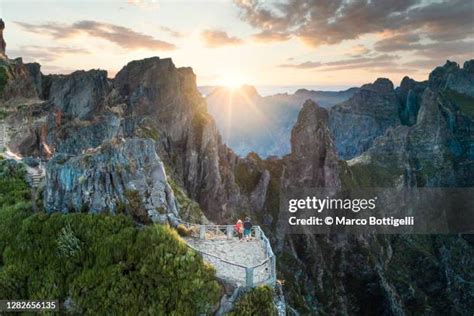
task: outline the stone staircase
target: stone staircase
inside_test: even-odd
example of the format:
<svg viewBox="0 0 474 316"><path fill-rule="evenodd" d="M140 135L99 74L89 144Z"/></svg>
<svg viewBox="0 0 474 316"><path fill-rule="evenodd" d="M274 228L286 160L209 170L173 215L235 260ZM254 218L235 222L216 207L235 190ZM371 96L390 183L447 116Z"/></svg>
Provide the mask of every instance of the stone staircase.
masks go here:
<svg viewBox="0 0 474 316"><path fill-rule="evenodd" d="M31 168L32 170L27 173L27 178L28 182L32 188L37 188L40 184L44 176L40 168L39 170Z"/></svg>
<svg viewBox="0 0 474 316"><path fill-rule="evenodd" d="M18 156L9 151L7 144L8 141L7 128L6 124L2 121L0 121L0 151L5 158L15 160L19 162L21 161L21 157ZM26 178L27 181L33 189L37 188L40 184L44 176L44 169L42 165L36 167L32 167L26 166L27 173Z"/></svg>

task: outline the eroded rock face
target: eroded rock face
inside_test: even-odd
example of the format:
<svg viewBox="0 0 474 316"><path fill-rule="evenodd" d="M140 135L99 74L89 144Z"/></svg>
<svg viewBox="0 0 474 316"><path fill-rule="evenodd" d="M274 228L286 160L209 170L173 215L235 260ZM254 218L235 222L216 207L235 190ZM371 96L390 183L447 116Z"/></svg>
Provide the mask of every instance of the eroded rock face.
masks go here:
<svg viewBox="0 0 474 316"><path fill-rule="evenodd" d="M130 63L121 70L113 81L109 81L103 71L76 72L70 75L52 76L43 76L35 82L42 88L43 103L36 105L36 114L31 124L27 124L14 140L12 146L20 153L26 156L38 156L47 159L55 155L63 157L88 155L86 153L112 141L117 138L140 138L153 140L155 149L177 184L206 211L209 218L218 221L229 218L237 210L244 212L262 210L269 181L267 173L259 186L250 192L244 192L235 181L234 170L240 159L222 143L214 121L207 113L204 100L196 89L195 76L190 68L176 68L170 59L151 58ZM87 198L73 190L60 193L65 197L56 204L45 204L49 211L64 210L70 207L77 208L80 200ZM110 207L119 200L115 194L105 190L104 201L95 198L85 204L91 203L94 210ZM21 114L16 119L21 121ZM51 183L51 188L57 184Z"/></svg>
<svg viewBox="0 0 474 316"><path fill-rule="evenodd" d="M190 68L176 68L170 59L149 58L144 60L132 62L123 68L117 75L113 83L126 105L126 114L130 117L127 121L127 131L135 135L151 135L156 139L158 152L172 172L173 176L201 206L207 210L210 219L219 220L226 217L237 207L239 199L239 190L232 178L221 176L232 173L230 160L234 158L234 154L230 152L226 153L225 147L222 143L214 122L206 110L205 102L196 87L194 74Z"/></svg>
<svg viewBox="0 0 474 316"><path fill-rule="evenodd" d="M472 121L463 114L458 108L439 93L427 88L423 94L416 124L410 127L401 126L388 130L384 136L378 138L367 152L348 162L356 168L366 168L367 175L372 183L384 183L390 186L455 187L471 186L473 171L470 166L473 159L470 155L472 144L472 137L464 133L472 127Z"/></svg>
<svg viewBox="0 0 474 316"><path fill-rule="evenodd" d="M401 82L400 86L395 90L400 100L400 119L402 124L410 126L416 123L416 121L421 102L422 95L424 90L427 86L427 82L418 82L408 77L404 77Z"/></svg>
<svg viewBox="0 0 474 316"><path fill-rule="evenodd" d="M69 75L51 75L45 77L44 97L53 103L55 110L59 111L64 115L68 115L75 118L83 119L90 118L94 115L100 113L104 105L104 100L110 89L110 85L107 79L107 72L99 70L91 70L89 71L76 71Z"/></svg>
<svg viewBox="0 0 474 316"><path fill-rule="evenodd" d="M330 133L328 125L328 114L327 110L319 106L311 100L307 100L304 104L302 109L298 117L298 121L293 128L291 136L291 153L287 159L283 186L291 185L305 187L332 187L336 188L340 186L337 170L339 160Z"/></svg>
<svg viewBox="0 0 474 316"><path fill-rule="evenodd" d="M163 163L155 152L153 141L140 139L127 139L104 143L99 147L85 154L72 156L65 154L58 154L48 162L46 176L46 186L44 192L44 201L46 210L65 212L86 210L94 213L105 212L124 212L128 207L130 212L147 212L143 214L133 214L143 218L147 216L156 221L165 222L170 217L176 217L178 212L173 193L168 183ZM143 206L143 210L135 209Z"/></svg>
<svg viewBox="0 0 474 316"><path fill-rule="evenodd" d="M434 91L447 90L451 90L474 97L474 83L473 60L466 61L463 68L460 68L458 64L448 60L445 65L436 68L429 74L429 87Z"/></svg>
<svg viewBox="0 0 474 316"><path fill-rule="evenodd" d="M24 64L21 58L17 58L13 60L5 58L0 60L0 96L3 100L18 99L37 99L39 96L39 91L36 85L35 79L37 79L37 69L39 72L39 64Z"/></svg>
<svg viewBox="0 0 474 316"><path fill-rule="evenodd" d="M375 138L382 135L389 127L393 127L400 124L398 112L400 107L398 98L393 88L393 84L387 79L379 78L372 84L363 85L350 99L331 108L329 114L329 127L335 142L338 154L343 159L350 159L361 154L371 146Z"/></svg>
<svg viewBox="0 0 474 316"><path fill-rule="evenodd" d="M280 272L286 281L287 302L304 314L388 314L399 315L425 310L427 306L440 313L450 310L459 311L471 305L472 295L462 280L467 275L463 271L464 264L458 264L453 260L470 261L473 254L472 242L459 236L358 236L341 234L333 235L313 235L310 231L300 235L285 235L282 229L276 229L271 235L277 241L274 245L280 262L285 262L281 267ZM372 146L361 155L338 167L333 163L326 166L339 181L340 187L396 187L417 186L448 187L465 186L466 173L471 178L474 173L460 167L469 165L468 161L461 162L469 147L462 145L459 136L453 131L464 128L465 116L440 93L426 89L422 95L416 123L412 126L400 125L388 128L383 135L375 139ZM330 186L339 182L327 182L321 169L325 160L330 157L337 162L335 151L331 154L331 145L325 142L325 112L306 103L293 130L292 145L294 157L288 158L282 184L283 191L286 184ZM450 128L453 120L457 122L455 128ZM439 277L440 273L446 277ZM447 290L450 294L444 295Z"/></svg>

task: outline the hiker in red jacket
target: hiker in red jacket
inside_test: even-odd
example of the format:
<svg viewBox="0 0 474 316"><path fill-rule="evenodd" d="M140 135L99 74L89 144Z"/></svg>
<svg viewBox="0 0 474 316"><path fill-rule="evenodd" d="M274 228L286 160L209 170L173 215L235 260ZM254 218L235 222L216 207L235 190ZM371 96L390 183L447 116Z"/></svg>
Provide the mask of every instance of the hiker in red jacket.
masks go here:
<svg viewBox="0 0 474 316"><path fill-rule="evenodd" d="M241 220L239 219L235 225L235 230L237 233L239 240L243 239L242 238L243 230L243 224Z"/></svg>

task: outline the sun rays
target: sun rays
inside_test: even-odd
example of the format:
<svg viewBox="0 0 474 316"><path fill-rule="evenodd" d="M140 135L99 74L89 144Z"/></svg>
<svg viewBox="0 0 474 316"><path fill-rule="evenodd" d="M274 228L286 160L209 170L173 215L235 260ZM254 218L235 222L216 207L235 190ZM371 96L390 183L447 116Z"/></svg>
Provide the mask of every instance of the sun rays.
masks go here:
<svg viewBox="0 0 474 316"><path fill-rule="evenodd" d="M258 133L255 135L267 135L267 137L274 138L273 132L273 124L271 121L269 113L264 113L260 107L261 104L260 99L261 98L251 86L244 85L242 81L233 80L225 81L226 85L221 88L219 93L221 102L220 108L222 112L220 116L225 123L221 129L224 139L228 140L238 136L233 134L240 130L241 132L245 130L244 134L251 133ZM239 129L235 127L240 126Z"/></svg>

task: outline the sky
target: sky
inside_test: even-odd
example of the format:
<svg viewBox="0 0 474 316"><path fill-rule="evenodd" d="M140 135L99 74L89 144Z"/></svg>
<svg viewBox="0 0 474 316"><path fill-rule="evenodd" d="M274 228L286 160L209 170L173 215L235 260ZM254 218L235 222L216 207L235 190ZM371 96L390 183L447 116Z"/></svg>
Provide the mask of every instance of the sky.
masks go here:
<svg viewBox="0 0 474 316"><path fill-rule="evenodd" d="M198 85L237 85L245 83L257 86L317 86L322 88L358 86L381 77L390 78L397 86L405 74L417 80L425 80L432 69L450 59L462 64L465 60L474 58L474 0L435 1L415 0L352 0L214 0L210 1L190 0L144 0L74 1L68 0L44 1L0 0L0 14L6 25L4 36L7 46L7 54L10 58L21 57L28 62L35 61L41 63L43 73L68 73L80 69L105 69L112 78L128 61L154 56L171 57L177 67L191 66L196 74Z"/></svg>

